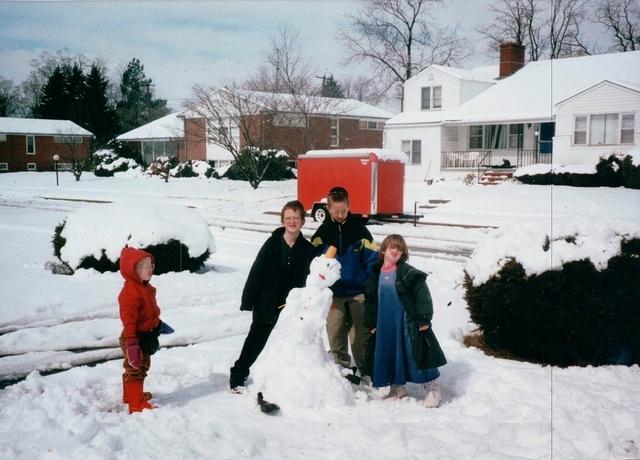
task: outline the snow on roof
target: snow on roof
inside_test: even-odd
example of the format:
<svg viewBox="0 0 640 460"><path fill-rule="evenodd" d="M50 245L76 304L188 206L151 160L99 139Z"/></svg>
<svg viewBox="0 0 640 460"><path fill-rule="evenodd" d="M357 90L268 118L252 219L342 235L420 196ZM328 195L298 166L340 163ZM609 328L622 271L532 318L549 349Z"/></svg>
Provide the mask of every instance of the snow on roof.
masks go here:
<svg viewBox="0 0 640 460"><path fill-rule="evenodd" d="M372 153L376 155L380 161L399 161L405 163L407 162L407 156L404 152L385 149L378 149L374 148L368 149L364 148L362 149L346 149L324 150L313 150L309 151L304 155L298 158L313 157L311 158L324 157L367 157Z"/></svg>
<svg viewBox="0 0 640 460"><path fill-rule="evenodd" d="M612 79L626 81L634 85L640 85L640 51L627 52L530 62L514 74L500 81L456 109L457 121L461 123L485 123L494 122L551 120L555 112L555 104L576 94L577 90L582 90L603 81Z"/></svg>
<svg viewBox="0 0 640 460"><path fill-rule="evenodd" d="M461 80L476 81L493 83L496 81L495 77L491 77L486 69L483 71L469 70L461 68L439 65L430 65L426 70L431 68L436 69L455 77Z"/></svg>
<svg viewBox="0 0 640 460"><path fill-rule="evenodd" d="M10 118L0 117L0 133L7 134L51 135L65 135L94 136L92 133L69 120L34 119L30 118Z"/></svg>
<svg viewBox="0 0 640 460"><path fill-rule="evenodd" d="M122 134L116 137L117 140L123 141L146 140L150 139L161 140L166 140L184 137L184 126L182 118L177 117L182 112L175 112L146 124L128 132Z"/></svg>
<svg viewBox="0 0 640 460"><path fill-rule="evenodd" d="M470 70L475 73L482 74L490 78L497 80L499 77L499 64L492 64L494 65L477 66Z"/></svg>
<svg viewBox="0 0 640 460"><path fill-rule="evenodd" d="M396 125L419 124L438 124L450 117L450 111L407 111L396 115L386 122L385 127Z"/></svg>
<svg viewBox="0 0 640 460"><path fill-rule="evenodd" d="M393 113L354 99L328 98L329 97L295 95L280 93L273 93L243 90L238 93L250 99L257 104L264 105L271 109L291 112L295 112L295 108L302 103L314 108L310 111L316 114L335 115L351 117L388 119L394 116Z"/></svg>

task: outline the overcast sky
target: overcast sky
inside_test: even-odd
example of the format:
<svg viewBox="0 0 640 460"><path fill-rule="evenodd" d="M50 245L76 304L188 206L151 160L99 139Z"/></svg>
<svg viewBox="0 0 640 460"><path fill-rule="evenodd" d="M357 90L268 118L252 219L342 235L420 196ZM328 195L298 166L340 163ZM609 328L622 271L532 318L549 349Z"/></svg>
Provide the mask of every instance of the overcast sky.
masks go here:
<svg viewBox="0 0 640 460"><path fill-rule="evenodd" d="M213 1L185 2L171 1L33 2L4 2L0 0L0 76L14 80L14 84L22 82L32 69L30 61L46 50L53 52L66 48L70 54L84 54L88 59L102 58L107 64L109 75L115 81L131 58L138 57L144 66L146 75L154 80L157 97L168 99L169 105L175 109L181 108L181 102L190 95L193 83L213 85L232 78L243 79L255 70L281 24L285 23L300 32L302 44L314 69L319 73L333 74L339 82L341 75L354 75L366 73L366 66L344 66L345 49L336 37L337 30L348 25L347 14L356 14L361 6L357 0ZM486 55L484 43L479 43L473 27L491 20L486 7L490 0L445 0L443 5L431 10L439 22L453 26L459 24L463 33L476 40L476 52L463 67L469 68L479 65L496 64L495 59Z"/></svg>

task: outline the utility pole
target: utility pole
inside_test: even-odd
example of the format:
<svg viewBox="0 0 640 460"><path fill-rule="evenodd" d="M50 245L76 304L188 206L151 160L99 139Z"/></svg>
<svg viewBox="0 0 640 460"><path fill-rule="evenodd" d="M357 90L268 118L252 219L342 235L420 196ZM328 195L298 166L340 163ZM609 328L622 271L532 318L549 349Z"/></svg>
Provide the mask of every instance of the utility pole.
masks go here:
<svg viewBox="0 0 640 460"><path fill-rule="evenodd" d="M151 100L150 87L156 85L149 82L147 82L142 84L146 87L147 99L147 122L150 122L151 114Z"/></svg>
<svg viewBox="0 0 640 460"><path fill-rule="evenodd" d="M325 96L325 87L326 73L321 76L314 76L317 78L322 80L321 92L321 96Z"/></svg>

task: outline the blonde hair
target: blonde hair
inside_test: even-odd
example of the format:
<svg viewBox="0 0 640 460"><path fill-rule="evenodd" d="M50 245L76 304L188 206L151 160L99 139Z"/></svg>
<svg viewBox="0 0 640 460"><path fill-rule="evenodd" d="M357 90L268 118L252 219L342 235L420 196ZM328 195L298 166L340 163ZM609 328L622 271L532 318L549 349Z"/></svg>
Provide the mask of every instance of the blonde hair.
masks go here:
<svg viewBox="0 0 640 460"><path fill-rule="evenodd" d="M403 252L398 262L407 262L409 255L409 251L406 242L402 236L398 234L389 234L382 242L380 248L379 256L382 261L384 258L384 253L389 247L396 248Z"/></svg>

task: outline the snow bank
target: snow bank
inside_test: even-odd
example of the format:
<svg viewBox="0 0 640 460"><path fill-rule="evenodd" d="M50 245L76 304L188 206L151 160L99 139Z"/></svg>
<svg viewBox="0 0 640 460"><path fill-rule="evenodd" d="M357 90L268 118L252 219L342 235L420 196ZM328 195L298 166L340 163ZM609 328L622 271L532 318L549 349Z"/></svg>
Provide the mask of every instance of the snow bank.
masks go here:
<svg viewBox="0 0 640 460"><path fill-rule="evenodd" d="M115 263L119 258L121 249L127 244L136 247L145 247L166 242L172 239L178 240L186 246L190 257L200 256L208 249L211 253L215 252L214 239L205 220L196 212L186 207L155 202L127 202L123 203L95 204L85 206L66 218L66 224L60 236L67 240L61 251L61 258L72 267L77 267L85 257L93 256L100 260L103 249L108 259Z"/></svg>
<svg viewBox="0 0 640 460"><path fill-rule="evenodd" d="M574 261L589 259L599 271L607 268L608 260L619 254L622 241L640 237L640 229L633 221L611 220L595 221L580 217L574 220L555 224L550 230L545 224L513 225L494 230L476 248L465 267L475 286L483 284L500 271L511 257L521 264L528 276L537 275L549 270L561 269L563 264Z"/></svg>
<svg viewBox="0 0 640 460"><path fill-rule="evenodd" d="M547 164L535 164L519 168L514 172L514 177L521 177L527 175L541 175L549 173L560 174L566 173L573 174L596 174L596 165L595 164L587 165L582 164L578 165L571 165L563 166Z"/></svg>

